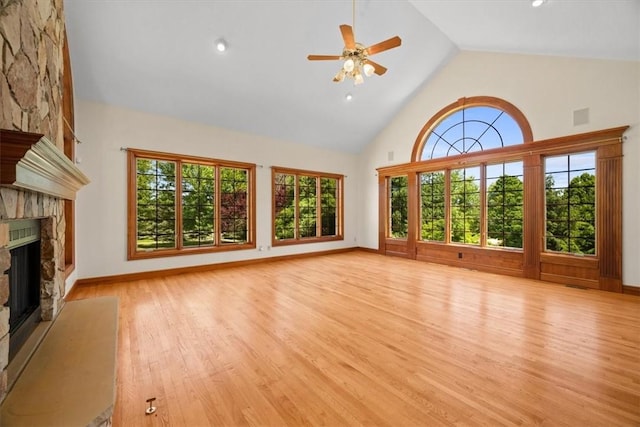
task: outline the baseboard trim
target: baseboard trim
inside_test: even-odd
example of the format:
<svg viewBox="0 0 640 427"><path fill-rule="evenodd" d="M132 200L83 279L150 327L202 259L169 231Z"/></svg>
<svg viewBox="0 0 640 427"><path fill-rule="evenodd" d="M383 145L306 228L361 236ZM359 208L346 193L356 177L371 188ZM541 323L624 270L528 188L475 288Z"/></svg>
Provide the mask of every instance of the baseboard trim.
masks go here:
<svg viewBox="0 0 640 427"><path fill-rule="evenodd" d="M377 249L370 248L364 247L358 247L357 249L361 251L376 254L381 254L381 252Z"/></svg>
<svg viewBox="0 0 640 427"><path fill-rule="evenodd" d="M272 262L296 259L349 252L357 250L368 250L365 248L352 247L346 248L318 251L306 253L252 259L219 263L176 268L123 274L79 279L75 282L73 288L80 286L98 284L106 284L139 280L143 280L167 276L189 273L194 273L214 270L228 268Z"/></svg>
<svg viewBox="0 0 640 427"><path fill-rule="evenodd" d="M623 294L627 294L631 295L640 296L640 287L634 286L623 285L622 288L622 290Z"/></svg>

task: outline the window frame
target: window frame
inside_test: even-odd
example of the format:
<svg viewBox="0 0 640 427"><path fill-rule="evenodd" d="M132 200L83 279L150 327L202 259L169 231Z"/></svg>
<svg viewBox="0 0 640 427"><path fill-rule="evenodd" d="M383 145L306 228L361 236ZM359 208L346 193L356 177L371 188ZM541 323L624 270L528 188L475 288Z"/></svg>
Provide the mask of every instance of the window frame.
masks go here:
<svg viewBox="0 0 640 427"><path fill-rule="evenodd" d="M444 237L443 241L423 239L421 234L422 220L422 195L420 182L418 182L418 195L419 199L418 208L418 231L416 235L416 241L423 243L468 247L493 250L522 252L523 248L504 246L490 245L487 241L489 233L488 221L489 217L488 212L488 190L486 168L490 166L523 161L513 159L509 161L494 160L479 162L464 162L463 166L453 163L447 166L437 169L429 168L416 171L418 180L423 174L442 173L443 175L444 199L445 203L444 208L444 218L445 224ZM452 193L452 183L451 176L453 171L458 170L472 169L473 168L478 168L478 177L473 179L478 182L479 239L478 243L459 242L452 240L452 212L453 208ZM522 209L524 213L524 201L523 199ZM455 193L459 195L463 193Z"/></svg>
<svg viewBox="0 0 640 427"><path fill-rule="evenodd" d="M271 238L273 247L301 244L344 240L344 175L332 173L320 172L276 166L271 166L272 215L271 226ZM294 237L285 239L276 239L276 192L275 190L277 174L295 175L295 181L294 201L295 205L295 218ZM316 178L316 229L319 235L311 237L300 237L300 214L299 195L300 191L299 184L300 176L311 177ZM322 202L321 181L323 178L336 179L336 191L337 195L336 200L336 234L331 236L322 236Z"/></svg>
<svg viewBox="0 0 640 427"><path fill-rule="evenodd" d="M448 213L450 209L448 205L450 201L449 188L449 170L444 170L426 172L417 173L419 196L420 200L418 205L419 211L417 241L436 243L444 244L448 242L450 234L449 224L450 222ZM443 236L442 240L429 239L422 236L422 228L425 224L423 197L423 188L422 175L429 175L433 176L435 174L442 174L442 203L441 207L443 214L443 218L436 218L433 216L428 217L432 220L440 220L444 221L442 232ZM430 186L435 185L431 181ZM434 233L433 228L430 233ZM429 194L434 195L433 191Z"/></svg>
<svg viewBox="0 0 640 427"><path fill-rule="evenodd" d="M401 240L405 241L409 238L410 232L409 221L410 211L409 213L410 187L410 181L407 174L401 175L389 176L386 181L387 182L386 197L387 202L385 211L387 220L385 230L385 234L388 239ZM392 181L399 178L404 178L406 181L406 186L407 216L406 220L407 224L406 236L394 236L392 213L393 208L392 193L393 188Z"/></svg>
<svg viewBox="0 0 640 427"><path fill-rule="evenodd" d="M598 216L599 206L598 159L599 161L598 150L595 148L583 150L573 150L561 153L555 153L543 156L542 161L542 175L544 182L544 217L543 244L542 249L545 254L553 256L554 255L580 257L597 259L599 255L598 245L599 235ZM593 240L594 250L593 254L568 251L557 251L548 248L548 212L546 182L547 171L546 166L547 158L560 157L569 157L582 154L593 154L594 160L593 165L594 187L593 185L594 199L593 207L594 215L594 235ZM569 175L575 170L570 169L561 172ZM567 236L568 244L572 240L571 236ZM566 189L570 188L571 181L568 181ZM569 202L569 216L571 210Z"/></svg>
<svg viewBox="0 0 640 427"><path fill-rule="evenodd" d="M255 180L256 172L256 164L249 163L186 155L128 148L127 152L128 156L127 185L128 189L127 206L127 259L132 260L220 252L251 249L256 249L256 184ZM183 246L182 189L182 163L196 164L214 167L216 177L220 175L220 168L234 168L247 170L247 194L247 242L235 244L220 244L220 213L218 208L220 204L220 180L216 178L214 193L215 199L214 208L215 226L214 230L215 242L213 246ZM159 249L147 251L137 249L137 163L138 159L169 161L176 162L175 191L175 207L176 211L175 234L176 248Z"/></svg>

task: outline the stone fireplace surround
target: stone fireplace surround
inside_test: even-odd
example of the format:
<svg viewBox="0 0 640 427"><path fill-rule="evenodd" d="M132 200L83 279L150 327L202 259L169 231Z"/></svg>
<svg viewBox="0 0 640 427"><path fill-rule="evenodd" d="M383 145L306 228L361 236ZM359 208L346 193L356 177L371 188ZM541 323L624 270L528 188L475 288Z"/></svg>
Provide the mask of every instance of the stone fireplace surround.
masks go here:
<svg viewBox="0 0 640 427"><path fill-rule="evenodd" d="M9 226L8 221L18 219L37 218L41 219L41 270L40 301L42 312L42 320L47 321L55 318L64 304L65 282L64 267L64 243L65 229L63 200L46 195L0 187L0 222L0 253L0 328L0 366L2 370L0 374L0 401L4 399L8 390L8 374L7 370L9 347L9 308L3 305L8 301L9 285L8 276L6 272L10 266L11 257L7 246L9 242Z"/></svg>
<svg viewBox="0 0 640 427"><path fill-rule="evenodd" d="M10 256L7 249L8 237L8 222L16 219L37 218L41 220L42 236L42 257L41 301L43 319L54 319L62 308L65 285L64 268L64 240L65 236L64 197L73 199L74 195L53 194L42 189L26 188L14 185L14 180L5 179L7 171L15 173L16 169L5 163L7 156L13 153L5 147L4 129L9 129L46 135L59 150L63 149L67 134L63 117L73 126L73 101L71 73L65 41L65 26L62 0L26 0L0 1L0 222L0 403L7 394L7 377L9 312L3 307L8 298L8 277L4 274L10 263Z"/></svg>
<svg viewBox="0 0 640 427"><path fill-rule="evenodd" d="M65 284L65 259L64 255L65 235L64 199L74 199L79 188L89 182L87 177L49 141L40 134L4 130L0 130L0 343L0 403L5 399L10 387L8 380L9 328L9 308L4 306L9 296L9 281L6 272L10 268L11 256L7 247L9 243L9 221L24 219L40 219L41 239L41 271L40 294L41 315L43 321L54 320L64 304Z"/></svg>

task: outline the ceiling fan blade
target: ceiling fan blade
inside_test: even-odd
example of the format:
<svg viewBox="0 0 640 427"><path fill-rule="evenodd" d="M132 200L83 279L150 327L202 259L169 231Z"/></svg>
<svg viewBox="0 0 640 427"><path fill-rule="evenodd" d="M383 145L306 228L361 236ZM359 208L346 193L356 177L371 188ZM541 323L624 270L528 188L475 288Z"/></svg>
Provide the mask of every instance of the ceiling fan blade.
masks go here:
<svg viewBox="0 0 640 427"><path fill-rule="evenodd" d="M373 55L393 48L397 47L401 45L401 41L400 37L396 36L389 39L379 43L372 45L365 49L368 55Z"/></svg>
<svg viewBox="0 0 640 427"><path fill-rule="evenodd" d="M340 26L340 30L345 44L345 48L351 50L355 49L356 46L355 41L353 30L351 26L344 24Z"/></svg>
<svg viewBox="0 0 640 427"><path fill-rule="evenodd" d="M341 59L341 56L337 55L308 55L308 60L337 60Z"/></svg>
<svg viewBox="0 0 640 427"><path fill-rule="evenodd" d="M387 70L387 68L383 66L368 59L364 62L373 66L375 74L379 75L383 75Z"/></svg>

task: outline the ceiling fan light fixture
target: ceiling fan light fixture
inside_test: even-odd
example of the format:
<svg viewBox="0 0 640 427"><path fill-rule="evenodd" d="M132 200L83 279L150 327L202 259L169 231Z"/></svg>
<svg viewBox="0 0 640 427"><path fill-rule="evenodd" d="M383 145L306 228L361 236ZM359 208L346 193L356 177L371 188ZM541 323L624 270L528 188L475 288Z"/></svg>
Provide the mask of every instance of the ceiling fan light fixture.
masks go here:
<svg viewBox="0 0 640 427"><path fill-rule="evenodd" d="M355 70L357 71L354 74L354 84L357 85L362 84L364 81L364 79L362 75L359 70Z"/></svg>
<svg viewBox="0 0 640 427"><path fill-rule="evenodd" d="M351 58L347 58L349 59L346 59L343 65L343 68L345 72L349 73L353 71L355 66L354 60Z"/></svg>
<svg viewBox="0 0 640 427"><path fill-rule="evenodd" d="M367 63L365 63L363 67L363 69L365 76L369 77L373 75L375 70L375 69L371 64Z"/></svg>
<svg viewBox="0 0 640 427"><path fill-rule="evenodd" d="M401 37L395 36L381 42L366 47L361 44L356 42L354 34L355 20L355 0L353 0L353 26L345 24L339 26L344 43L344 47L341 55L308 55L307 59L312 61L323 60L339 60L343 61L339 71L334 78L334 82L342 82L347 77L353 79L356 86L364 82L363 74L370 78L373 74L382 75L388 70L379 64L368 60L368 57L397 47L401 45Z"/></svg>
<svg viewBox="0 0 640 427"><path fill-rule="evenodd" d="M542 5L547 0L532 0L531 3L532 7L538 7Z"/></svg>

